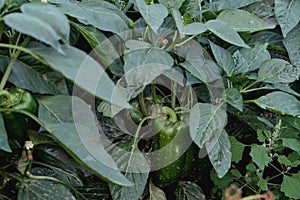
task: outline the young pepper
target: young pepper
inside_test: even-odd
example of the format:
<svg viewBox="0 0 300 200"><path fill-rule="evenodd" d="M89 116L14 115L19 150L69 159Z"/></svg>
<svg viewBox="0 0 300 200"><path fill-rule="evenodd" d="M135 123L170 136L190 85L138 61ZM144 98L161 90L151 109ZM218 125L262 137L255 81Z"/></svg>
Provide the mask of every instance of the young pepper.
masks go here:
<svg viewBox="0 0 300 200"><path fill-rule="evenodd" d="M165 106L161 108L161 113L168 116L162 116L154 121L154 126L155 130L159 132L154 138L152 147L153 151L157 151L164 147L167 148L163 153L158 153L155 159L155 162L158 162L159 166L166 166L154 172L154 177L153 181L158 185L163 187L168 185L175 181L179 178L184 176L188 174L192 168L195 155L195 150L190 137L188 133L188 125L183 121L178 120L175 112L170 108ZM191 145L188 148L187 145Z"/></svg>
<svg viewBox="0 0 300 200"><path fill-rule="evenodd" d="M34 114L37 112L37 104L33 96L29 92L19 88L15 87L11 87L8 91L2 91L0 95L1 99L0 107L8 109L17 110L22 110ZM2 115L5 123L5 127L9 137L18 140L19 142L23 142L25 138L26 133L25 135L27 129L32 125L32 121L25 115L21 113L4 111L6 112L2 112Z"/></svg>

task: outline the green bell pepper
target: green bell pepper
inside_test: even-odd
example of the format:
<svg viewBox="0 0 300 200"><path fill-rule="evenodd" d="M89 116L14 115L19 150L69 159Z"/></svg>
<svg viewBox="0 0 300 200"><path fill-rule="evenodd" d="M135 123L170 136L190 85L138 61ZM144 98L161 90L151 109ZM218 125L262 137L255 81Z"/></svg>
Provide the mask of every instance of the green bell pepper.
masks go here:
<svg viewBox="0 0 300 200"><path fill-rule="evenodd" d="M0 108L26 111L35 115L37 111L37 104L34 98L31 93L22 89L16 87L12 87L7 91L3 90L0 94ZM5 127L9 137L17 140L20 142L24 142L26 135L26 130L32 127L33 121L25 115L21 113L4 111L6 112L2 112L3 120L4 118Z"/></svg>
<svg viewBox="0 0 300 200"><path fill-rule="evenodd" d="M193 164L196 155L195 147L192 142L190 136L189 138L188 126L186 122L178 120L175 112L170 108L165 106L161 108L161 113L168 116L162 116L158 118L154 121L154 128L158 133L154 138L152 143L152 147L153 151L157 151L166 146L167 150L162 153L158 153L155 159L155 162L158 162L160 166L166 166L154 172L154 177L153 181L158 185L163 187L168 185L172 183L178 179L188 174L192 168ZM176 142L171 140L175 140L174 139L176 135ZM186 145L190 145L188 149ZM171 161L176 160L173 162Z"/></svg>

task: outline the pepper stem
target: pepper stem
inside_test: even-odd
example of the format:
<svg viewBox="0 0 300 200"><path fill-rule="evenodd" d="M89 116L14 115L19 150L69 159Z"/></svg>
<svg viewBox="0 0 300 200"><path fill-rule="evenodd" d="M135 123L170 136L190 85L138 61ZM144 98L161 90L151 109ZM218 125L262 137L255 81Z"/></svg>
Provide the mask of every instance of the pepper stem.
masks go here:
<svg viewBox="0 0 300 200"><path fill-rule="evenodd" d="M178 120L177 117L176 113L173 111L174 110L166 106L163 106L161 110L162 113L168 115L169 117L169 121L174 122L176 122Z"/></svg>

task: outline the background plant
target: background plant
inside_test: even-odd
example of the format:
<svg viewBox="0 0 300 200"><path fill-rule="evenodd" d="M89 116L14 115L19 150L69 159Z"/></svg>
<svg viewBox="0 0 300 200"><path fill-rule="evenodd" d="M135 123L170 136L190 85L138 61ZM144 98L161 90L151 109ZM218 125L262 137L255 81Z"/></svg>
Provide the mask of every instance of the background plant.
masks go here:
<svg viewBox="0 0 300 200"><path fill-rule="evenodd" d="M299 18L297 12L300 6L298 1L279 0L271 1L202 1L198 0L120 1L94 1L50 0L46 3L22 0L0 0L1 16L0 69L2 77L0 84L1 92L13 85L33 93L38 105L38 114L21 112L37 123L40 129L33 127L24 134L28 142L20 142L7 135L2 115L8 108L0 106L0 148L1 152L0 189L2 199L59 199L63 197L69 199L175 199L195 199L224 198L224 191L232 183L243 189L245 195L258 194L271 188L277 199L299 199L300 178L299 173L299 117L300 113L299 92ZM189 114L190 133L201 155L205 148L208 156L197 159L194 163L193 176L187 176L175 181L170 187L161 188L152 183L149 162L146 157L141 156L130 162L133 153L150 151L149 141L128 134L124 118L113 118L112 108L126 113L134 100L138 100L138 108L146 118L145 97L153 88L162 97L163 103L172 107L180 101L189 102L184 105ZM157 64L146 81L138 79L138 72L145 72L144 66ZM172 85L171 90L164 89L155 82L162 74ZM182 93L182 98L187 96L185 92L195 91L196 98L176 100L171 91ZM96 110L90 109L90 94L96 95ZM105 134L113 144L107 144L98 132ZM77 76L85 71L91 82ZM185 57L178 56L179 50L185 53ZM126 170L121 172L117 168L126 166ZM99 79L96 86L92 80ZM104 159L109 166L102 164ZM174 76L174 69L179 77ZM192 87L186 86L187 81Z"/></svg>

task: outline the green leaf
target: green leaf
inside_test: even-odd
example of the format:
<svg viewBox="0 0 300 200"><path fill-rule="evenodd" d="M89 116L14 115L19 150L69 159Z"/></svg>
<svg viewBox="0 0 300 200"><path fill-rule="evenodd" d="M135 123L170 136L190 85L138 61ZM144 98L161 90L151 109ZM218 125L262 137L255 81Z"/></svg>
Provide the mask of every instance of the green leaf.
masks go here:
<svg viewBox="0 0 300 200"><path fill-rule="evenodd" d="M257 186L262 190L266 191L268 188L268 181L264 179L262 178L264 177L260 177L259 182L258 180Z"/></svg>
<svg viewBox="0 0 300 200"><path fill-rule="evenodd" d="M227 173L230 168L231 164L231 158L232 154L230 150L231 148L231 144L229 140L228 135L224 129L223 132L219 135L220 134L215 134L209 141L205 143L205 146L208 153L209 158L213 166L216 171L219 178L221 178Z"/></svg>
<svg viewBox="0 0 300 200"><path fill-rule="evenodd" d="M151 182L150 181L149 186L150 200L167 200L166 196L163 190L158 187L157 187Z"/></svg>
<svg viewBox="0 0 300 200"><path fill-rule="evenodd" d="M2 150L8 152L12 152L12 151L9 144L8 139L7 133L5 129L5 125L4 122L1 111L0 113L0 150Z"/></svg>
<svg viewBox="0 0 300 200"><path fill-rule="evenodd" d="M243 112L240 112L234 109L230 109L229 107L229 112L233 114L237 119L241 121L241 122L246 124L255 131L258 129L265 129L265 128L264 124L260 121L258 119L256 113L246 107L244 107L243 110Z"/></svg>
<svg viewBox="0 0 300 200"><path fill-rule="evenodd" d="M283 138L293 138L297 139L298 138L298 134L300 131L300 118L296 117L288 116L281 116L282 124L280 130L280 136Z"/></svg>
<svg viewBox="0 0 300 200"><path fill-rule="evenodd" d="M268 154L268 150L264 147L260 145L254 144L256 145L252 145L250 154L254 163L256 163L258 165L259 169L264 170L265 166L269 166L267 165L272 161L272 157L271 159Z"/></svg>
<svg viewBox="0 0 300 200"><path fill-rule="evenodd" d="M45 180L41 180L24 178L21 183L20 188L18 192L18 200L29 200L36 199L55 200L59 199L66 200L74 200L76 199L70 191L70 190L63 185L52 181Z"/></svg>
<svg viewBox="0 0 300 200"><path fill-rule="evenodd" d="M255 15L244 10L236 9L227 9L223 11L218 15L217 20L220 20L225 22L229 24L235 30L238 32L256 32L262 30L275 28L275 25L269 24L267 23L263 20L259 18Z"/></svg>
<svg viewBox="0 0 300 200"><path fill-rule="evenodd" d="M209 20L206 24L208 30L209 30L217 36L227 42L241 47L250 48L242 39L234 29L227 23L223 21L219 20Z"/></svg>
<svg viewBox="0 0 300 200"><path fill-rule="evenodd" d="M223 100L232 106L236 108L242 112L243 110L243 98L241 94L238 90L239 89L233 88L227 88L223 93L222 98Z"/></svg>
<svg viewBox="0 0 300 200"><path fill-rule="evenodd" d="M235 61L235 66L233 74L234 75L242 74L243 75L247 72L248 72L249 68L248 70L248 63L246 59L247 58L244 58L240 51L241 50L238 50L233 53L234 63ZM231 78L235 78L237 77L233 77Z"/></svg>
<svg viewBox="0 0 300 200"><path fill-rule="evenodd" d="M168 9L162 4L152 4L148 5L144 2L146 1L135 1L135 5L136 5L140 13L144 19L147 24L151 27L154 32L157 32L158 28L162 25L163 22L165 17L167 17L168 13Z"/></svg>
<svg viewBox="0 0 300 200"><path fill-rule="evenodd" d="M232 56L230 52L215 44L211 42L210 43L210 47L211 45L212 52L219 66L223 69L227 76L232 76L234 70L235 64Z"/></svg>
<svg viewBox="0 0 300 200"><path fill-rule="evenodd" d="M48 70L46 66L39 64L35 67L35 63L25 63L18 59L14 64L13 68L9 77L8 81L18 87L29 90L32 92L42 94L67 94L68 92L67 86L64 78L59 73ZM9 57L0 56L0 71L4 73L9 62Z"/></svg>
<svg viewBox="0 0 300 200"><path fill-rule="evenodd" d="M76 188L79 193L87 199L89 200L96 199L102 200L111 199L110 194L109 188L105 182L98 182L96 183L89 184L82 186L84 187L78 187ZM79 198L77 199L81 199L83 198Z"/></svg>
<svg viewBox="0 0 300 200"><path fill-rule="evenodd" d="M122 199L139 199L142 195L144 190L147 183L148 175L149 177L150 166L148 162L144 156L142 152L139 151L137 146L134 146L133 141L125 141L124 139L124 143L115 147L113 150L112 155L120 169L125 173L126 178L134 183L134 187L126 187L113 184L109 184L110 189L111 193L113 199L117 200Z"/></svg>
<svg viewBox="0 0 300 200"><path fill-rule="evenodd" d="M287 50L289 56L290 62L298 67L300 67L300 37L299 33L300 29L300 24L298 24L295 28L291 30L283 40L283 43Z"/></svg>
<svg viewBox="0 0 300 200"><path fill-rule="evenodd" d="M111 156L105 151L95 118L93 113L85 102L77 97L65 96L56 95L58 96L40 97L38 98L39 108L39 119L44 123L44 128L52 134L60 145L75 159L83 165L87 167L97 175L110 182L122 185L130 186L133 184L129 181L121 174Z"/></svg>
<svg viewBox="0 0 300 200"><path fill-rule="evenodd" d="M208 141L215 135L219 135L223 130L227 122L227 117L226 113L222 108L221 106L218 106L206 103L197 103L199 104L195 104L191 110L189 120L190 133L193 140L200 148L203 148L204 143Z"/></svg>
<svg viewBox="0 0 300 200"><path fill-rule="evenodd" d="M280 91L288 93L299 98L300 98L300 94L293 90L289 85L285 84L280 84L281 83L277 84L266 84L265 86L261 87L262 89L271 90L280 90Z"/></svg>
<svg viewBox="0 0 300 200"><path fill-rule="evenodd" d="M69 4L63 4L60 8L63 13L68 15L77 19L82 23L88 25L86 24L92 25L97 28L101 30L108 31L120 34L125 31L129 30L129 21L130 21L124 13L112 4L108 2L104 1L86 1L82 2Z"/></svg>
<svg viewBox="0 0 300 200"><path fill-rule="evenodd" d="M180 181L177 186L175 192L175 199L178 200L204 200L206 199L204 194L200 186L195 183L188 181Z"/></svg>
<svg viewBox="0 0 300 200"><path fill-rule="evenodd" d="M135 92L135 96L138 89L152 82L155 78L164 73L164 71L171 69L174 63L173 59L168 53L161 49L145 48L147 49L139 49L130 51L124 55L124 59L125 65L124 64L125 77L127 84L127 92L131 97ZM138 91L141 92L143 91Z"/></svg>
<svg viewBox="0 0 300 200"><path fill-rule="evenodd" d="M29 3L21 6L21 10L23 14L28 14L41 20L45 22L53 28L56 32L56 33L63 42L67 44L69 43L70 28L67 17L60 12L56 7L50 4L40 3Z"/></svg>
<svg viewBox="0 0 300 200"><path fill-rule="evenodd" d="M258 72L258 81L260 81L268 83L289 83L293 82L299 78L300 72L300 68L296 67L292 65L288 62L284 60L280 59L270 59L268 60L267 60L262 63Z"/></svg>
<svg viewBox="0 0 300 200"><path fill-rule="evenodd" d="M279 155L278 157L278 161L279 163L284 165L287 166L291 166L292 164L290 160L284 155Z"/></svg>
<svg viewBox="0 0 300 200"><path fill-rule="evenodd" d="M21 6L22 13L12 13L5 16L4 20L7 25L20 32L24 34L29 35L55 48L58 52L63 53L60 45L59 40L62 40L66 43L68 43L70 29L67 17L60 13L55 6L49 4L41 3L29 3Z"/></svg>
<svg viewBox="0 0 300 200"><path fill-rule="evenodd" d="M268 43L261 44L257 43L250 49L244 48L242 48L239 50L244 59L247 61L247 65L248 69L247 71L253 71L259 69L262 63L266 60L271 59L270 53L267 50Z"/></svg>
<svg viewBox="0 0 300 200"><path fill-rule="evenodd" d="M298 199L300 198L300 189L299 191L300 185L300 178L298 177L291 177L284 175L283 180L281 184L280 191L284 192L286 196L291 198Z"/></svg>
<svg viewBox="0 0 300 200"><path fill-rule="evenodd" d="M290 138L282 138L282 140L283 146L284 146L298 152L300 152L300 141L298 139Z"/></svg>
<svg viewBox="0 0 300 200"><path fill-rule="evenodd" d="M300 103L297 99L297 98L289 94L280 91L276 91L268 94L257 99L252 101L252 102L256 103L259 107L275 112L285 115L299 116L300 114Z"/></svg>
<svg viewBox="0 0 300 200"><path fill-rule="evenodd" d="M175 21L177 27L180 34L191 35L195 35L200 34L206 31L207 29L205 25L205 24L197 22L189 23L191 24L184 25L181 14L178 9L173 9L172 11L173 17Z"/></svg>
<svg viewBox="0 0 300 200"><path fill-rule="evenodd" d="M228 0L224 1L216 1L208 4L211 10L216 11L223 10L227 8L240 8L248 5L254 2L261 1L259 0Z"/></svg>
<svg viewBox="0 0 300 200"><path fill-rule="evenodd" d="M274 6L275 14L276 18L280 26L284 37L286 37L289 32L299 23L300 19L300 17L298 13L300 9L300 3L299 1L279 0L275 0L275 8Z"/></svg>
<svg viewBox="0 0 300 200"><path fill-rule="evenodd" d="M109 48L104 47L103 43L101 42L105 41L103 40L108 41L105 35L94 27L92 26L84 26L84 25L73 22L70 22L70 23L75 29L79 31L82 36L83 36L93 49L93 51L97 53L97 56L99 56L102 62L107 66L109 66L112 62L111 58L112 58L111 54L115 53L114 49L113 48ZM108 48L109 54L108 55L106 54L105 53ZM106 44L109 42L105 43ZM102 45L99 44L101 43Z"/></svg>
<svg viewBox="0 0 300 200"><path fill-rule="evenodd" d="M243 153L245 148L245 145L241 143L236 139L232 136L230 136L229 139L231 144L232 160L232 161L237 163L241 160L242 160Z"/></svg>
<svg viewBox="0 0 300 200"><path fill-rule="evenodd" d="M221 78L221 74L219 68L216 64L210 57L209 55L201 45L194 43L190 43L187 45L188 49L182 49L182 50L185 54L186 52L185 61L186 62L180 63L181 66L191 73L192 76L203 82L208 84L215 81L218 82ZM178 51L181 51L180 47Z"/></svg>
<svg viewBox="0 0 300 200"><path fill-rule="evenodd" d="M1 10L4 5L5 1L6 0L0 0L0 8Z"/></svg>
<svg viewBox="0 0 300 200"><path fill-rule="evenodd" d="M38 45L37 47L31 48L32 51L43 57L47 62L53 69L58 71L63 74L66 78L71 80L77 84L80 87L102 99L119 106L123 108L129 107L129 103L127 102L127 98L123 94L116 86L99 63L98 63L91 57L83 51L71 46L62 46L62 48L65 53L65 55L60 54L56 52L51 48Z"/></svg>

